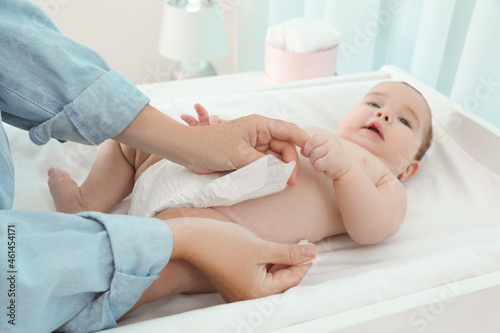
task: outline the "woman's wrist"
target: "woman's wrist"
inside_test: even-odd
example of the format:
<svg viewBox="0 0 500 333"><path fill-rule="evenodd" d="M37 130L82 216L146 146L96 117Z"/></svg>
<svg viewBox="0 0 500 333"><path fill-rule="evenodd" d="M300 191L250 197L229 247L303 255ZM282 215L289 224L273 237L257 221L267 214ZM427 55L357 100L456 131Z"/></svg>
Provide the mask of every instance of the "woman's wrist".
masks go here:
<svg viewBox="0 0 500 333"><path fill-rule="evenodd" d="M175 162L180 159L179 152L185 151L188 139L188 127L181 124L150 105L151 104L147 104L130 124L119 134L112 139L141 150L157 155Z"/></svg>
<svg viewBox="0 0 500 333"><path fill-rule="evenodd" d="M171 260L180 259L185 260L190 257L193 251L189 245L196 241L196 223L193 223L191 219L185 218L177 218L175 219L164 220L163 222L167 224L172 233L172 237L173 245L171 256Z"/></svg>

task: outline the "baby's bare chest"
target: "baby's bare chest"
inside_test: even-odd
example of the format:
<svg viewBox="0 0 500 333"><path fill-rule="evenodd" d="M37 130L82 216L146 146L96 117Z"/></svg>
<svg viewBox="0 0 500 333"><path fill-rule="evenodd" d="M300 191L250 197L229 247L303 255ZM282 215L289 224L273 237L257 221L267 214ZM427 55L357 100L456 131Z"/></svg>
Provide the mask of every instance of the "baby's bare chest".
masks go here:
<svg viewBox="0 0 500 333"><path fill-rule="evenodd" d="M305 239L316 241L328 236L345 232L336 200L332 182L323 175L315 172L307 159L301 156L300 161L300 170L294 186L289 186L282 191L271 195L239 203L222 210L229 210L233 221L251 230L266 239L279 242L292 243Z"/></svg>
<svg viewBox="0 0 500 333"><path fill-rule="evenodd" d="M353 160L354 161L361 166L361 167L375 185L386 174L391 173L387 167L381 160L371 153L358 145L346 140L341 139L342 144L345 149Z"/></svg>
<svg viewBox="0 0 500 333"><path fill-rule="evenodd" d="M300 169L295 186L290 186L278 193L268 196L244 202L231 207L234 221L252 230L264 238L280 242L294 242L304 238L315 241L331 235L345 233L345 229L337 203L332 181L322 174L315 171L308 158L300 156ZM343 144L350 156L355 162L360 164L374 184L378 181L385 167L377 158L362 148L360 149L354 144L348 142Z"/></svg>

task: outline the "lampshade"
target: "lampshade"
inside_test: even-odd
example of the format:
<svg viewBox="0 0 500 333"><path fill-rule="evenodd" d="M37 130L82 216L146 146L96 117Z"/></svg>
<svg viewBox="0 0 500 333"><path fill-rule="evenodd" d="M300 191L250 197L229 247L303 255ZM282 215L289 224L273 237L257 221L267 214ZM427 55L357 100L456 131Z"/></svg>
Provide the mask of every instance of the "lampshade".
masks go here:
<svg viewBox="0 0 500 333"><path fill-rule="evenodd" d="M165 2L164 13L160 36L159 49L160 54L165 57L173 60L182 61L201 61L210 60L221 56L226 53L228 48L222 15L219 6L214 2L212 6L205 7L195 11L189 11L189 8L179 8Z"/></svg>

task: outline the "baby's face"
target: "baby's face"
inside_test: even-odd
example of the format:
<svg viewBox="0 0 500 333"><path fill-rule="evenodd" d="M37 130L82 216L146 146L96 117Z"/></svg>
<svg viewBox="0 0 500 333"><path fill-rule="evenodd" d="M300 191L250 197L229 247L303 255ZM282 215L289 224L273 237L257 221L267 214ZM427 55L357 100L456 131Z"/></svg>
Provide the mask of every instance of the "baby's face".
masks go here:
<svg viewBox="0 0 500 333"><path fill-rule="evenodd" d="M415 156L424 138L425 130L429 128L431 120L430 110L422 96L411 87L400 82L384 82L372 88L362 100L351 109L341 122L338 132L338 136L355 143L363 147L382 160L397 177L413 162L416 162Z"/></svg>

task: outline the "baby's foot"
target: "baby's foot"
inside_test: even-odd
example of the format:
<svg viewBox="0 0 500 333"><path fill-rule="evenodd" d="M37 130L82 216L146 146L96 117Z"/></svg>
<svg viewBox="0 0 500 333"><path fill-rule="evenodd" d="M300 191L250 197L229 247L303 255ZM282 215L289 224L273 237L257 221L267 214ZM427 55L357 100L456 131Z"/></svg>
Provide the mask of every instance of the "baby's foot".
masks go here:
<svg viewBox="0 0 500 333"><path fill-rule="evenodd" d="M71 214L80 212L84 210L80 201L80 188L67 172L54 168L49 168L48 173L49 178L48 183L49 187L57 212L69 213Z"/></svg>

